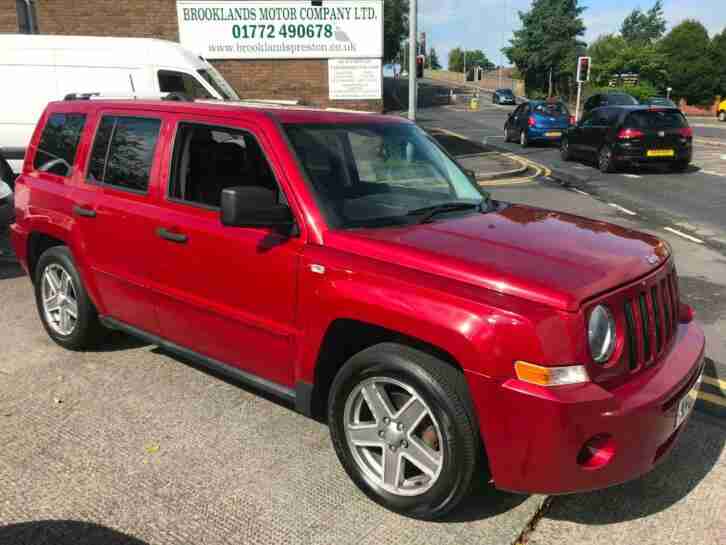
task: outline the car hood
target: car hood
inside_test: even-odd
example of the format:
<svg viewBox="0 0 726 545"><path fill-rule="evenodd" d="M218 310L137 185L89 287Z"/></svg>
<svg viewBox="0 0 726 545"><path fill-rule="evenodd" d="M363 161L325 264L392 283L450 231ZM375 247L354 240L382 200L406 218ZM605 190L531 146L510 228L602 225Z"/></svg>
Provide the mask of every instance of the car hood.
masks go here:
<svg viewBox="0 0 726 545"><path fill-rule="evenodd" d="M325 242L344 251L353 252L465 282L569 311L576 311L585 300L647 274L669 258L670 250L667 244L652 236L610 224L563 213L519 205L512 205L498 211L455 218L444 218L431 223L396 227L328 232Z"/></svg>

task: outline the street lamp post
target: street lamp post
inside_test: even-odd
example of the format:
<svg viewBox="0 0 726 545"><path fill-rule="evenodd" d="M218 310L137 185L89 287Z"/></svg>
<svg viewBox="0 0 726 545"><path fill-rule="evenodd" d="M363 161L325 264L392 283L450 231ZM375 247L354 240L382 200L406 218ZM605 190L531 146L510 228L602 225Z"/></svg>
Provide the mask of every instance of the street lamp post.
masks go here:
<svg viewBox="0 0 726 545"><path fill-rule="evenodd" d="M416 117L417 97L417 81L416 76L417 74L416 65L418 53L417 46L417 0L410 0L409 27L409 89L409 109L408 116L411 121L415 121Z"/></svg>

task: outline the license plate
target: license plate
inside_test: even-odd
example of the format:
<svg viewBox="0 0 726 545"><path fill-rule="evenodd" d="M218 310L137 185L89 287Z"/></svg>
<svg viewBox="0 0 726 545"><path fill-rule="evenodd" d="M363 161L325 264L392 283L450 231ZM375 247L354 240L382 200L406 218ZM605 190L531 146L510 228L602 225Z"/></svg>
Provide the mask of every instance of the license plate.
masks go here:
<svg viewBox="0 0 726 545"><path fill-rule="evenodd" d="M562 133L559 131L550 131L552 132L547 132L544 134L548 137L560 137Z"/></svg>
<svg viewBox="0 0 726 545"><path fill-rule="evenodd" d="M688 416L693 409L697 400L700 387L702 381L703 373L701 373L693 386L685 396L678 402L677 409L675 428L678 428Z"/></svg>
<svg viewBox="0 0 726 545"><path fill-rule="evenodd" d="M670 149L665 149L663 150L648 150L647 152L647 156L650 157L673 157L675 154L674 150Z"/></svg>

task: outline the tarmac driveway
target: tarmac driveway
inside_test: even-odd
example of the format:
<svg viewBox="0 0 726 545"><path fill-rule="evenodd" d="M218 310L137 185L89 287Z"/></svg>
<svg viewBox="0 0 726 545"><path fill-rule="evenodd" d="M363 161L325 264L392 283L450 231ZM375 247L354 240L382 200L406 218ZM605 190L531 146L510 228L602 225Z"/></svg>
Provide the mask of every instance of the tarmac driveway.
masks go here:
<svg viewBox="0 0 726 545"><path fill-rule="evenodd" d="M25 545L142 544L359 544L513 544L522 536L539 545L562 543L725 543L726 430L720 421L696 414L675 452L658 469L640 481L596 493L554 498L545 513L538 512L545 497L509 495L483 486L448 522L428 523L406 519L383 510L359 493L341 469L330 445L326 426L297 414L277 402L226 381L122 335L114 335L104 351L81 353L66 352L49 341L36 315L30 284L14 263L0 257L0 439L0 544ZM529 524L544 514L534 532L526 532Z"/></svg>

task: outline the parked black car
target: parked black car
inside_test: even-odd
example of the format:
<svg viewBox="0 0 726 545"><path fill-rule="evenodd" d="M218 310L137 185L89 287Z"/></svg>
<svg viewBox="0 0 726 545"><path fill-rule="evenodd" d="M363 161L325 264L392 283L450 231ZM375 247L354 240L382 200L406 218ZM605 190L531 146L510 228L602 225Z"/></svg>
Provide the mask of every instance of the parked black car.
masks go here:
<svg viewBox="0 0 726 545"><path fill-rule="evenodd" d="M606 93L600 93L590 96L585 102L583 109L584 113L589 112L597 108L608 106L633 106L639 104L638 100L634 97L628 94L620 92L608 92Z"/></svg>
<svg viewBox="0 0 726 545"><path fill-rule="evenodd" d="M686 119L678 109L670 108L654 108L640 105L638 106L622 106L599 108L585 114L577 124L566 131L561 140L561 155L564 160L568 161L578 157L597 160L598 166L602 172L614 172L621 166L628 164L668 163L673 171L684 171L688 166L692 158L692 131Z"/></svg>
<svg viewBox="0 0 726 545"><path fill-rule="evenodd" d="M492 99L492 104L499 104L516 105L516 99L514 94L511 89L505 89L498 89L493 92Z"/></svg>

